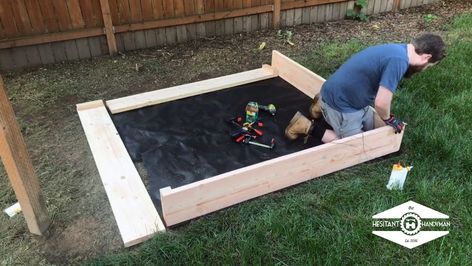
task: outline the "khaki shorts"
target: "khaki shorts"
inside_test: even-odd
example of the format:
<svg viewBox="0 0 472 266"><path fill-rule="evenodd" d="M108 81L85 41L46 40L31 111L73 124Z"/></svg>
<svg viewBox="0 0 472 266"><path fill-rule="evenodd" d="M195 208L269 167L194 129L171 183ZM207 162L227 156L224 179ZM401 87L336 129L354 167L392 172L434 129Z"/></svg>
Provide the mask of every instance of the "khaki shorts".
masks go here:
<svg viewBox="0 0 472 266"><path fill-rule="evenodd" d="M362 109L355 112L349 113L343 113L336 110L332 108L321 99L321 110L324 117L326 121L333 129L338 137L339 138L343 138L358 134L372 129L374 128L374 114L373 109L368 106Z"/></svg>

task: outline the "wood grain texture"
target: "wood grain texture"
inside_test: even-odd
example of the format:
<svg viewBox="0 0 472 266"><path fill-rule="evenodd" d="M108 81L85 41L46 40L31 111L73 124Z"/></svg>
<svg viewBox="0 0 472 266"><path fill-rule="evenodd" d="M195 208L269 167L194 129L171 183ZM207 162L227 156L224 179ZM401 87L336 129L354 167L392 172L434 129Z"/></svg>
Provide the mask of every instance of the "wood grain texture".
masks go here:
<svg viewBox="0 0 472 266"><path fill-rule="evenodd" d="M174 189L168 188L160 189L163 217L168 227L236 204L266 194L282 189L319 177L374 159L399 150L403 134L395 134L391 128L383 127L333 142L273 159L226 173Z"/></svg>
<svg viewBox="0 0 472 266"><path fill-rule="evenodd" d="M26 55L26 48L24 47L18 47L13 49L12 50L12 57L14 62L15 68L22 68L28 66L28 61Z"/></svg>
<svg viewBox="0 0 472 266"><path fill-rule="evenodd" d="M105 28L105 32L107 40L108 48L110 56L111 55L115 55L118 51L117 46L115 34L114 35L113 19L111 15L110 5L109 4L109 0L100 0L100 7L102 16L103 24Z"/></svg>
<svg viewBox="0 0 472 266"><path fill-rule="evenodd" d="M368 4L366 12L367 15L372 15L374 11L375 0L368 0Z"/></svg>
<svg viewBox="0 0 472 266"><path fill-rule="evenodd" d="M260 25L259 16L257 15L252 15L251 18L251 31L256 31L260 29ZM252 0L251 2L251 6L254 7L260 6L261 0Z"/></svg>
<svg viewBox="0 0 472 266"><path fill-rule="evenodd" d="M87 59L91 57L91 54L88 41L87 39L77 39L76 42L77 47L78 55L80 59Z"/></svg>
<svg viewBox="0 0 472 266"><path fill-rule="evenodd" d="M32 34L33 32L32 27L26 7L26 6L23 0L11 0L12 8L14 19L18 33L19 36L24 35Z"/></svg>
<svg viewBox="0 0 472 266"><path fill-rule="evenodd" d="M27 59L27 66L36 66L41 64L41 59L39 51L37 46L28 46L23 48Z"/></svg>
<svg viewBox="0 0 472 266"><path fill-rule="evenodd" d="M318 6L317 13L317 18L316 22L322 22L326 21L326 5L320 5L322 6Z"/></svg>
<svg viewBox="0 0 472 266"><path fill-rule="evenodd" d="M52 45L48 43L49 44L45 44L39 45L37 46L40 56L42 64L48 64L55 63L55 61L54 54L52 49Z"/></svg>
<svg viewBox="0 0 472 266"><path fill-rule="evenodd" d="M2 22L3 29L5 32L5 36L8 37L14 37L18 36L18 32L15 23L12 8L11 2L9 1L1 1L0 4L0 18Z"/></svg>
<svg viewBox="0 0 472 266"><path fill-rule="evenodd" d="M252 28L252 18L249 16L244 16L243 19L243 31L246 32L251 32ZM252 1L250 0L243 0L243 7L246 8L251 7L252 5Z"/></svg>
<svg viewBox="0 0 472 266"><path fill-rule="evenodd" d="M3 70L7 70L14 69L15 67L14 60L13 58L11 49L0 49L0 68Z"/></svg>
<svg viewBox="0 0 472 266"><path fill-rule="evenodd" d="M296 8L298 9L294 9L294 20L293 24L296 25L300 25L302 22L302 9L300 8Z"/></svg>
<svg viewBox="0 0 472 266"><path fill-rule="evenodd" d="M38 0L24 0L25 2L25 6L26 6L32 29L32 31L36 34L44 33L46 31L46 27L44 21L43 22L43 17L41 13L41 9Z"/></svg>
<svg viewBox="0 0 472 266"><path fill-rule="evenodd" d="M326 4L325 15L325 19L326 21L330 21L333 20L333 6L332 4L328 4L327 6Z"/></svg>
<svg viewBox="0 0 472 266"><path fill-rule="evenodd" d="M294 9L290 9L290 10L285 11L286 15L285 17L285 21L284 25L289 26L289 27L294 25L294 15L295 11Z"/></svg>
<svg viewBox="0 0 472 266"><path fill-rule="evenodd" d="M43 195L41 190L39 181L36 175L24 140L16 119L13 108L6 93L6 90L1 76L0 79L0 155L9 179L22 210L23 216L25 217L29 231L34 234L41 235L46 231L50 223Z"/></svg>
<svg viewBox="0 0 472 266"><path fill-rule="evenodd" d="M277 51L273 51L272 56L272 67L276 72L279 76L311 98L313 98L321 89L322 84L325 82L325 79L316 74L289 58Z"/></svg>
<svg viewBox="0 0 472 266"><path fill-rule="evenodd" d="M271 78L276 76L271 69L264 68L253 70L239 73L221 77L173 87L139 94L116 99L107 101L106 104L110 112L114 114L158 104L161 103L189 97L201 94L229 88Z"/></svg>
<svg viewBox="0 0 472 266"><path fill-rule="evenodd" d="M139 0L127 0L129 1L130 15L130 22L134 23L138 23L143 21L142 11L141 6L141 1Z"/></svg>
<svg viewBox="0 0 472 266"><path fill-rule="evenodd" d="M102 101L96 101L77 105L77 108L80 119L107 195L124 244L127 247L137 244L149 238L154 234L160 231L165 231L165 227L161 220L143 183Z"/></svg>
<svg viewBox="0 0 472 266"><path fill-rule="evenodd" d="M66 55L68 61L79 59L79 55L77 46L76 41L77 40L69 40L71 41L66 41L64 42Z"/></svg>
<svg viewBox="0 0 472 266"><path fill-rule="evenodd" d="M160 190L163 217L167 225L170 226L225 208L244 201L349 167L399 150L404 132L396 135L393 130L383 123L376 123L377 129L298 152L239 169L176 188L167 187ZM274 50L273 54L271 70L306 94L311 97L319 92L324 79L285 56Z"/></svg>
<svg viewBox="0 0 472 266"><path fill-rule="evenodd" d="M90 51L92 57L95 57L103 55L101 48L101 46L100 39L104 37L92 37L87 39L89 45Z"/></svg>
<svg viewBox="0 0 472 266"><path fill-rule="evenodd" d="M70 19L71 17L72 28L75 29L85 28L85 23L83 19L82 12L80 5L78 0L64 0L67 2L67 6L69 11Z"/></svg>
<svg viewBox="0 0 472 266"><path fill-rule="evenodd" d="M273 25L274 28L278 28L280 27L281 13L281 0L274 0L274 5L273 22L272 21Z"/></svg>
<svg viewBox="0 0 472 266"><path fill-rule="evenodd" d="M131 32L129 33L133 34L135 41L135 49L142 49L146 48L146 38L145 34L143 30L138 31Z"/></svg>
<svg viewBox="0 0 472 266"><path fill-rule="evenodd" d="M67 58L65 50L66 49L65 46L64 42L53 42L55 43L51 43L51 48L52 46L54 57L56 62L62 62L67 60Z"/></svg>

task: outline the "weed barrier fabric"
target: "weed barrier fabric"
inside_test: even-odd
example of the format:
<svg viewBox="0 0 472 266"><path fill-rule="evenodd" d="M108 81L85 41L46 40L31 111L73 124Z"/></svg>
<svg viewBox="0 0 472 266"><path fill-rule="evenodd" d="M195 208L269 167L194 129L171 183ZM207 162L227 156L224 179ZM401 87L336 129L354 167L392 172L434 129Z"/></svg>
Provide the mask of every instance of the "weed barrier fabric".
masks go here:
<svg viewBox="0 0 472 266"><path fill-rule="evenodd" d="M112 119L133 161L142 162L147 172L147 188L156 206L160 206L160 200L159 189L169 186L174 188L230 171L292 153L321 144L317 139L309 138L305 145L301 139L291 143L284 136L284 130L293 115L299 110L306 115L313 100L281 78L275 78L219 91L200 95L113 115ZM237 131L236 127L227 122L230 119L239 116L244 118L246 104L252 100L262 105L275 104L277 111L275 118L263 111L259 111L259 116L264 125L260 129L264 135L254 140L263 143L270 143L271 138L275 138L276 146L272 150L256 146L235 142L230 135Z"/></svg>

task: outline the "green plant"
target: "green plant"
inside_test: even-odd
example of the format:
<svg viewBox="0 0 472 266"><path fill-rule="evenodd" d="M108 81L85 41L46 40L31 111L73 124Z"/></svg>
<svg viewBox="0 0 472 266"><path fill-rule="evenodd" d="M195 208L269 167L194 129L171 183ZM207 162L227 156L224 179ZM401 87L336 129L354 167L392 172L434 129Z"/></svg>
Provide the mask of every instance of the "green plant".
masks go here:
<svg viewBox="0 0 472 266"><path fill-rule="evenodd" d="M347 17L349 18L356 19L362 21L368 21L368 17L363 11L367 6L367 0L357 0L355 1L353 9L348 9L347 12Z"/></svg>
<svg viewBox="0 0 472 266"><path fill-rule="evenodd" d="M428 14L423 17L425 24L430 24L434 21L439 18L439 17L433 14Z"/></svg>
<svg viewBox="0 0 472 266"><path fill-rule="evenodd" d="M284 42L285 42L293 46L295 44L292 41L293 36L293 32L292 31L284 30L286 31L278 30L277 35L277 37L284 40Z"/></svg>

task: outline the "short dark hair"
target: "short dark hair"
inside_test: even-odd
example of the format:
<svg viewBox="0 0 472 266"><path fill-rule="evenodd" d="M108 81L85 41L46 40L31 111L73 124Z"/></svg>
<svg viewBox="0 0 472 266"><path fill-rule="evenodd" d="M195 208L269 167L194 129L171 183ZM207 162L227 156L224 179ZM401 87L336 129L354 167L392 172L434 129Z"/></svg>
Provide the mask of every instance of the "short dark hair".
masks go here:
<svg viewBox="0 0 472 266"><path fill-rule="evenodd" d="M438 35L427 33L417 38L413 41L413 45L415 48L415 52L420 55L423 54L431 54L432 58L430 59L430 63L435 63L443 59L446 55L445 48L445 44L442 38Z"/></svg>

